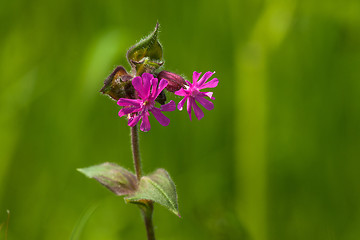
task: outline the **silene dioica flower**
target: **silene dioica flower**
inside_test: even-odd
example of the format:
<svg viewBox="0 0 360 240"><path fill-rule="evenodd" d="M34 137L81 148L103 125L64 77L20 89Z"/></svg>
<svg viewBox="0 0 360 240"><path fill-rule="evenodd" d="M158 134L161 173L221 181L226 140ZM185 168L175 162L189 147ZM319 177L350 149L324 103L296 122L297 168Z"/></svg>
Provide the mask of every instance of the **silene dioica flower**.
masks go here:
<svg viewBox="0 0 360 240"><path fill-rule="evenodd" d="M208 88L213 88L217 86L218 82L217 77L207 82L207 81L215 72L206 72L198 82L198 80L201 74L195 71L193 74L193 83L185 80L181 77L173 73L167 72L162 71L158 76L162 78L158 85L158 79L153 77L153 75L149 73L143 73L141 77L137 75L132 81L132 85L136 92L136 99L125 98L121 98L117 101L117 105L125 107L119 111L119 117L128 116L128 126L133 127L142 119L140 130L145 132L150 130L149 116L151 112L161 125L166 126L171 122L161 111L174 111L176 108L175 102L171 100L169 103L163 105L159 108L155 107L155 101L162 91L166 88L169 92L173 92L177 95L185 97L178 103L178 109L181 111L186 100L187 104L187 110L191 121L191 112L193 107L196 118L199 120L205 115L196 102L200 103L205 109L212 110L214 107L213 103L204 97L214 100L213 92L201 92L200 90Z"/></svg>
<svg viewBox="0 0 360 240"><path fill-rule="evenodd" d="M203 111L200 108L195 101L201 104L204 108L211 111L214 107L213 103L204 97L207 97L213 100L216 99L212 96L214 92L200 92L200 90L207 88L215 88L218 84L218 80L216 77L208 82L205 82L216 72L206 72L198 82L198 80L201 74L195 71L193 74L193 84L186 80L187 85L174 93L180 96L185 96L179 103L177 108L181 111L186 100L187 102L187 110L191 121L191 111L193 107L195 115L199 121L204 115Z"/></svg>
<svg viewBox="0 0 360 240"><path fill-rule="evenodd" d="M174 111L176 108L175 102L171 101L168 103L161 106L160 109L155 107L155 100L159 95L162 91L168 84L167 80L162 79L158 86L158 79L153 77L154 76L148 73L143 73L141 77L139 75L132 80L132 84L135 89L137 93L138 98L134 99L120 98L117 103L120 106L125 106L119 112L120 117L127 115L129 119L127 124L131 127L134 127L138 123L141 118L142 122L140 126L140 130L145 131L149 131L151 126L149 120L149 112L151 112L161 125L166 126L171 122L161 111Z"/></svg>
<svg viewBox="0 0 360 240"><path fill-rule="evenodd" d="M191 120L193 111L198 120L203 119L204 115L198 103L208 110L213 110L214 104L209 100L214 100L213 93L204 90L210 88L215 88L219 82L217 78L210 79L214 73L209 71L204 74L194 71L192 82L175 73L159 69L163 66L162 47L158 39L158 31L159 25L157 24L154 32L130 48L126 55L131 68L130 72L120 65L109 75L100 91L115 100L121 108L118 115L127 118L131 131L131 144L135 174L120 166L115 163L105 163L78 170L88 177L95 179L117 195L125 197L126 203L136 204L141 210L146 227L148 240L156 240L152 222L153 204L157 203L165 207L180 217L175 184L166 170L158 169L150 175L143 176L141 165L138 135L138 123L140 123L140 130L146 132L150 130L151 126L149 118L152 114L163 127L169 125L170 119L162 113L176 111L176 103L172 100L167 103L166 94L172 94L183 97L177 104L177 109L182 110L186 101L187 111Z"/></svg>

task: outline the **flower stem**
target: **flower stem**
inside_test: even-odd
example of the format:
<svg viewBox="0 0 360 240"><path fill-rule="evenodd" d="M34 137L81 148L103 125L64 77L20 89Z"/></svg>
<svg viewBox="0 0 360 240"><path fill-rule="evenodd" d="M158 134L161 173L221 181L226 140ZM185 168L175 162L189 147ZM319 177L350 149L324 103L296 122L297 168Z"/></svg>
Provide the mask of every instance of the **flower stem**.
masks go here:
<svg viewBox="0 0 360 240"><path fill-rule="evenodd" d="M147 233L147 236L148 240L155 240L155 236L154 229L152 221L153 206L153 202L150 202L146 205L148 206L144 209L141 209L142 211L143 216Z"/></svg>
<svg viewBox="0 0 360 240"><path fill-rule="evenodd" d="M138 129L136 124L134 127L131 127L131 144L133 156L134 166L136 174L139 183L142 176L141 163L139 145ZM143 216L146 229L147 233L147 236L148 240L155 240L155 235L152 220L153 206L153 202L149 200L145 206L140 207Z"/></svg>
<svg viewBox="0 0 360 240"><path fill-rule="evenodd" d="M141 166L140 153L139 146L138 129L136 124L134 127L131 127L131 144L133 157L134 165L135 170L138 181L140 181L142 174Z"/></svg>

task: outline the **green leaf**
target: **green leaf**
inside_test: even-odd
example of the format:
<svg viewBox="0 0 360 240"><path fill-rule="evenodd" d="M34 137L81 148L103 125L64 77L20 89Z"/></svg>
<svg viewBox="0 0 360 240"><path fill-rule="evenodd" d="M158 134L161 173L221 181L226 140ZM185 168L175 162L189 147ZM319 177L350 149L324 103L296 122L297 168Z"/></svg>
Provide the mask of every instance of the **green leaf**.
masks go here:
<svg viewBox="0 0 360 240"><path fill-rule="evenodd" d="M92 166L87 168L77 169L80 172L87 176L87 177L96 179L99 182L117 195L121 196L122 195L126 195L131 194L136 191L137 185L137 179L135 175L127 170L114 163L110 163L106 162L99 165Z"/></svg>
<svg viewBox="0 0 360 240"><path fill-rule="evenodd" d="M142 177L137 191L124 198L127 202L136 203L140 203L144 200L150 200L162 205L180 217L178 206L176 188L174 183L170 177L167 171L163 169L158 169L152 175Z"/></svg>
<svg viewBox="0 0 360 240"><path fill-rule="evenodd" d="M162 56L162 47L158 39L159 25L157 22L155 29L152 33L130 48L127 53L127 58L133 69L136 73L136 75L140 75L144 72L152 72L158 68L163 65Z"/></svg>

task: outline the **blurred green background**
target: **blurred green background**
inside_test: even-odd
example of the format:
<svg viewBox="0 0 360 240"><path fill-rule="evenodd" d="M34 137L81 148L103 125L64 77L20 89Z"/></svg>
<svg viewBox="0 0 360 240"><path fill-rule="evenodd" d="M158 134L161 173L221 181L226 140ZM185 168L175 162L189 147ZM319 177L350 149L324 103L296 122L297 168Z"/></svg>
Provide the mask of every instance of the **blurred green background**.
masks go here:
<svg viewBox="0 0 360 240"><path fill-rule="evenodd" d="M165 69L185 75L190 79L193 71L215 71L220 82L215 91L215 110L205 112L203 120L190 122L186 112L167 113L172 123L164 128L153 119L150 133L141 133L141 146L144 172L149 173L160 167L167 169L177 185L182 220L157 204L154 217L157 239L239 239L268 240L309 239L360 239L360 0L336 1L257 0L227 1L118 1L42 0L22 1L0 1L0 223L6 222L8 208L11 212L7 240L69 239L75 228L79 240L145 239L145 231L138 208L125 204L122 198L115 196L99 184L83 176L75 169L107 161L116 162L132 170L129 130L125 120L117 117L118 105L98 92L107 76L118 64L130 69L125 57L128 48L154 29L157 20L161 25L160 40L164 46ZM5 226L0 231L0 239L5 239Z"/></svg>

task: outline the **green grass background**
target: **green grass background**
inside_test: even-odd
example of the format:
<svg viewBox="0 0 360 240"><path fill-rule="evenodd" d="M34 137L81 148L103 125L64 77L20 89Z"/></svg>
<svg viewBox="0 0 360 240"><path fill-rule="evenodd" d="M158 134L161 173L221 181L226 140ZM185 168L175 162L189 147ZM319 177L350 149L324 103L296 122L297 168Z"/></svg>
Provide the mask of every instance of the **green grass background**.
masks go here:
<svg viewBox="0 0 360 240"><path fill-rule="evenodd" d="M215 71L220 82L215 91L215 110L206 111L203 120L190 122L186 112L167 113L172 123L164 128L153 119L150 133L141 133L141 149L144 173L149 173L160 167L167 169L177 185L182 220L157 204L154 217L157 239L162 240L192 239L281 240L327 239L356 240L360 237L360 2L356 0L337 1L285 0L166 1L58 0L4 1L0 1L0 223L6 221L8 208L11 212L7 240L69 240L75 228L74 239L94 240L145 239L145 231L138 209L112 194L98 183L83 176L75 169L108 161L115 162L132 170L129 130L125 120L117 117L118 105L98 92L108 74L119 64L129 69L125 56L127 49L153 29L158 20L161 25L160 40L164 46L165 69L182 74L190 79L193 71ZM0 231L0 239L5 239L5 226Z"/></svg>

